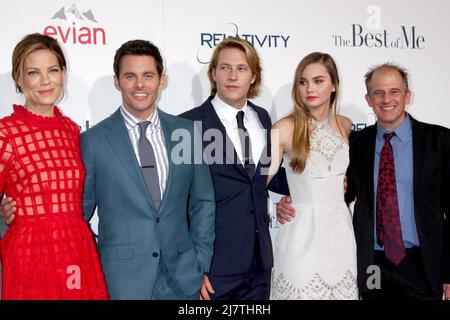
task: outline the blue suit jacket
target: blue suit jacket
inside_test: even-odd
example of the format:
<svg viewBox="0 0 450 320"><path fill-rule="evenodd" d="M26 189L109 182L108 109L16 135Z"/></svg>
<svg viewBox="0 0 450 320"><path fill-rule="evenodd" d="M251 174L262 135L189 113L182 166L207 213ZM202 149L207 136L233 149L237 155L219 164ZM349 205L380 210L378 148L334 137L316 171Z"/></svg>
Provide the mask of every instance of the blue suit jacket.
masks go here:
<svg viewBox="0 0 450 320"><path fill-rule="evenodd" d="M270 162L265 164L258 163L253 179L249 178L241 163L218 163L210 164L211 173L215 190L216 206L216 239L214 245L214 252L210 274L215 275L229 275L243 273L249 270L257 247L261 262L261 267L267 270L272 268L273 262L272 247L269 230L269 217L267 209L266 175L261 175L261 169L270 167ZM203 133L209 129L219 129L223 138L223 146L227 143L232 144L209 99L200 106L180 115L181 116L196 121L201 121ZM262 151L270 156L270 136L271 120L266 110L256 106L249 102L250 106L255 110L262 125L267 131L267 150ZM232 155L226 153L226 149L224 146L224 159L238 159L234 147ZM209 141L204 141L205 149L209 145Z"/></svg>
<svg viewBox="0 0 450 320"><path fill-rule="evenodd" d="M149 194L137 160L121 113L118 109L114 114L82 134L81 140L83 160L86 171L83 200L85 218L89 220L97 205L99 218L98 237L98 248L110 298L115 299L151 299L157 275L160 255L166 264L170 274L187 296L194 294L200 289L204 273L209 271L213 248L215 211L214 195L210 173L207 164L175 164L171 159L171 154L178 141L171 141L173 131L180 128L184 130L190 160L194 159L194 150L193 137L196 129L191 121L172 116L159 110L159 115L164 133L169 163L168 181L158 213ZM198 138L196 143L202 145Z"/></svg>

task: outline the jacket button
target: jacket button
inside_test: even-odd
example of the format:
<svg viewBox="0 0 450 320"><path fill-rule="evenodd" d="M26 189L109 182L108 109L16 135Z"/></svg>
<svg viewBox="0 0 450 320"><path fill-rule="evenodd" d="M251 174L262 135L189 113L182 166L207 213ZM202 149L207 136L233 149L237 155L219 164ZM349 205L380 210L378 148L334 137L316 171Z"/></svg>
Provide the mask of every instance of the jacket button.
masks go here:
<svg viewBox="0 0 450 320"><path fill-rule="evenodd" d="M252 214L255 214L257 212L255 211L257 210L254 209L250 210L251 215Z"/></svg>
<svg viewBox="0 0 450 320"><path fill-rule="evenodd" d="M156 219L156 223L159 223L160 222L160 218L158 216Z"/></svg>
<svg viewBox="0 0 450 320"><path fill-rule="evenodd" d="M155 252L151 255L156 258L160 255L159 254Z"/></svg>

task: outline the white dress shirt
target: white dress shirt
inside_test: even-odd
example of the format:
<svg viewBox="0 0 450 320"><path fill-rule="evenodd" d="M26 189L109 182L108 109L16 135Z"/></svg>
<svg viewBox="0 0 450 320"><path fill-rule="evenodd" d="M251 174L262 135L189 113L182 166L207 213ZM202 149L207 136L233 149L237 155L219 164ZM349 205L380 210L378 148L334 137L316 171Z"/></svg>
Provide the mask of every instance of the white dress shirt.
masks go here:
<svg viewBox="0 0 450 320"><path fill-rule="evenodd" d="M237 109L227 104L216 95L211 101L215 111L226 130L226 132L234 146L234 147L242 165L243 165L243 157L236 116L239 111L244 111L244 125L250 136L253 160L256 166L258 163L266 143L266 139L265 130L260 121L256 112L246 103L242 109Z"/></svg>
<svg viewBox="0 0 450 320"><path fill-rule="evenodd" d="M146 131L146 137L150 142L154 151L155 155L161 198L162 199L167 182L168 172L168 159L163 130L160 121L157 108L156 108L152 115L146 120L151 122ZM130 114L122 105L120 109L122 115L134 150L137 161L140 165L140 161L138 145L140 136L140 131L138 123L143 121Z"/></svg>

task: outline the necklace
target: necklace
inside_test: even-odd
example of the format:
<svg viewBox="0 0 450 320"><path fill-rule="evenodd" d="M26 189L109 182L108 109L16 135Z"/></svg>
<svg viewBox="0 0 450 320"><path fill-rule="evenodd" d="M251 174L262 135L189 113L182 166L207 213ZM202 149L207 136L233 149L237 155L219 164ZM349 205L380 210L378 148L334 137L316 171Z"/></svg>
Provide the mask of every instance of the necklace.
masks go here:
<svg viewBox="0 0 450 320"><path fill-rule="evenodd" d="M308 119L308 124L314 125L313 126L317 129L323 129L328 126L331 121L331 119L333 115L334 114L330 111L328 116L327 119L326 119L322 121L318 121L313 118Z"/></svg>

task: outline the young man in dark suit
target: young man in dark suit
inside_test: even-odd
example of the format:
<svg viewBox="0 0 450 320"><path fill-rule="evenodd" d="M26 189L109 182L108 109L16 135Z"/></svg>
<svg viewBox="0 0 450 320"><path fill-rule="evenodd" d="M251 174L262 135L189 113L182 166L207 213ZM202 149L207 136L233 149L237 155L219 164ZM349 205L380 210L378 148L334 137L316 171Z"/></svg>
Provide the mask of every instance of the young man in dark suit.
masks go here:
<svg viewBox="0 0 450 320"><path fill-rule="evenodd" d="M269 230L269 218L267 208L266 182L270 156L270 136L271 120L266 110L253 104L248 99L255 97L258 93L261 80L261 67L257 52L248 41L232 37L224 40L215 48L209 65L208 74L211 85L211 96L202 105L183 114L180 116L196 121L201 125L204 136L205 150L210 150L213 145L219 146L211 156L209 161L214 187L216 202L216 237L211 268L201 292L203 299L230 299L243 300L268 298L270 287L270 272L273 264L272 249ZM205 141L205 137L217 133L212 142Z"/></svg>

